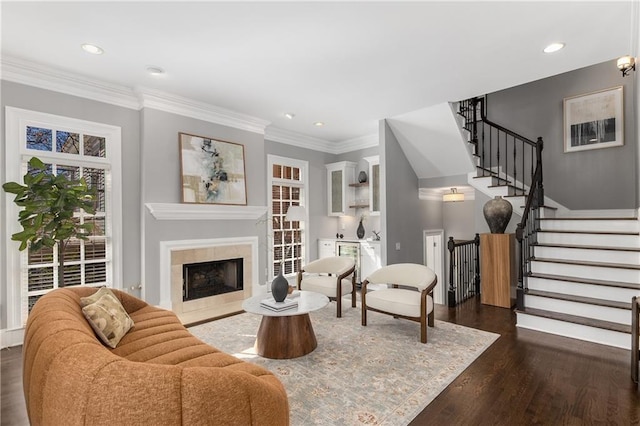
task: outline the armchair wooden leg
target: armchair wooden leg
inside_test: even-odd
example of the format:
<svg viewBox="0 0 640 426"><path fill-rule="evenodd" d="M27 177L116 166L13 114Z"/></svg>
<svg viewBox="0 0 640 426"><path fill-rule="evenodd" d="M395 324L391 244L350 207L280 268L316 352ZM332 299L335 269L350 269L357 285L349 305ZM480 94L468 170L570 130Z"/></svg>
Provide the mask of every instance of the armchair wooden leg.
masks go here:
<svg viewBox="0 0 640 426"><path fill-rule="evenodd" d="M434 327L434 322L435 314L433 309L428 315L428 324L430 327Z"/></svg>
<svg viewBox="0 0 640 426"><path fill-rule="evenodd" d="M340 294L338 294L336 298L337 304L337 318L341 318L342 308L341 309L342 295Z"/></svg>
<svg viewBox="0 0 640 426"><path fill-rule="evenodd" d="M352 307L355 308L356 306L356 292L355 273L352 277L352 291L351 295L352 301Z"/></svg>
<svg viewBox="0 0 640 426"><path fill-rule="evenodd" d="M421 318L420 324L421 330L421 343L427 343L427 320L426 316L422 315Z"/></svg>
<svg viewBox="0 0 640 426"><path fill-rule="evenodd" d="M367 324L366 302L366 298L365 294L366 290L364 287L363 290L361 297L362 301L361 300L362 320L362 326L366 326Z"/></svg>

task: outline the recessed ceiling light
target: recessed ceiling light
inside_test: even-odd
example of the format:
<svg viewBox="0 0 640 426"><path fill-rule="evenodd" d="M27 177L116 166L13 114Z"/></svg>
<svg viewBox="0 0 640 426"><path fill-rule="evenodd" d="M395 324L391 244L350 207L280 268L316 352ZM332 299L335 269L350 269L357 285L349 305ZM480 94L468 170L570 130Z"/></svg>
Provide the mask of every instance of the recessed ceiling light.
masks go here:
<svg viewBox="0 0 640 426"><path fill-rule="evenodd" d="M154 76L158 76L164 74L165 71L161 68L156 66L150 66L146 68L146 69L148 73Z"/></svg>
<svg viewBox="0 0 640 426"><path fill-rule="evenodd" d="M295 117L295 114L291 113L284 113L284 115L286 118L291 120L292 119Z"/></svg>
<svg viewBox="0 0 640 426"><path fill-rule="evenodd" d="M560 50L565 47L565 44L561 42L554 42L545 47L543 50L544 53L552 53Z"/></svg>
<svg viewBox="0 0 640 426"><path fill-rule="evenodd" d="M314 122L313 125L319 127L324 126L324 122Z"/></svg>
<svg viewBox="0 0 640 426"><path fill-rule="evenodd" d="M90 44L86 44L86 43L81 45L82 49L89 53L97 55L100 55L104 53L103 49L96 45Z"/></svg>

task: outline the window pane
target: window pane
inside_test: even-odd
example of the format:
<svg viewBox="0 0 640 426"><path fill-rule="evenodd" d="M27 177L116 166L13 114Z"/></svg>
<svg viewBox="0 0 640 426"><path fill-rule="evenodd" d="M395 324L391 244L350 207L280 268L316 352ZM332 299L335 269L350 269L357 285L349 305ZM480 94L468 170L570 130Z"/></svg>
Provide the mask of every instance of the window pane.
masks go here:
<svg viewBox="0 0 640 426"><path fill-rule="evenodd" d="M106 240L86 240L85 243L85 260L102 259L106 258Z"/></svg>
<svg viewBox="0 0 640 426"><path fill-rule="evenodd" d="M300 179L300 169L296 167L292 169L293 173L292 177L293 179L299 181Z"/></svg>
<svg viewBox="0 0 640 426"><path fill-rule="evenodd" d="M42 268L34 268L28 270L28 291L33 291L51 289L53 288L53 267L46 267Z"/></svg>
<svg viewBox="0 0 640 426"><path fill-rule="evenodd" d="M94 236L106 236L106 221L105 217L89 217L85 219L85 223L89 223L93 225L93 229L90 234Z"/></svg>
<svg viewBox="0 0 640 426"><path fill-rule="evenodd" d="M291 179L292 172L292 168L288 166L284 166L283 169L283 176L281 176L285 179Z"/></svg>
<svg viewBox="0 0 640 426"><path fill-rule="evenodd" d="M88 135L84 135L84 155L98 157L106 157L106 143L105 138L101 137L94 136Z"/></svg>
<svg viewBox="0 0 640 426"><path fill-rule="evenodd" d="M56 151L58 152L72 154L79 154L79 145L80 143L79 134L70 132L56 131Z"/></svg>
<svg viewBox="0 0 640 426"><path fill-rule="evenodd" d="M273 177L276 178L281 178L282 176L282 167L279 165L274 164L273 167Z"/></svg>
<svg viewBox="0 0 640 426"><path fill-rule="evenodd" d="M85 265L85 284L93 284L97 283L106 282L106 263L96 263L94 264L89 264Z"/></svg>
<svg viewBox="0 0 640 426"><path fill-rule="evenodd" d="M97 212L105 212L105 203L106 199L105 188L105 170L101 169L91 168L84 168L84 177L89 187L92 187L96 189L96 201L95 206Z"/></svg>
<svg viewBox="0 0 640 426"><path fill-rule="evenodd" d="M26 131L26 149L32 149L42 151L52 151L52 129L47 129L27 126Z"/></svg>
<svg viewBox="0 0 640 426"><path fill-rule="evenodd" d="M53 263L53 249L45 246L43 246L39 251L35 251L29 246L28 253L28 263L29 265L49 263Z"/></svg>
<svg viewBox="0 0 640 426"><path fill-rule="evenodd" d="M42 298L42 295L37 295L35 296L29 296L28 299L28 311L30 312L34 305L41 296Z"/></svg>
<svg viewBox="0 0 640 426"><path fill-rule="evenodd" d="M64 258L65 262L77 261L81 258L80 254L80 250L81 244L80 240L75 239L71 239L65 246L65 253Z"/></svg>
<svg viewBox="0 0 640 426"><path fill-rule="evenodd" d="M64 270L64 283L58 283L58 287L62 287L71 286L81 285L81 265L65 265Z"/></svg>
<svg viewBox="0 0 640 426"><path fill-rule="evenodd" d="M56 169L57 171L57 175L64 175L70 180L76 180L80 179L80 171L79 167L62 165L57 165Z"/></svg>

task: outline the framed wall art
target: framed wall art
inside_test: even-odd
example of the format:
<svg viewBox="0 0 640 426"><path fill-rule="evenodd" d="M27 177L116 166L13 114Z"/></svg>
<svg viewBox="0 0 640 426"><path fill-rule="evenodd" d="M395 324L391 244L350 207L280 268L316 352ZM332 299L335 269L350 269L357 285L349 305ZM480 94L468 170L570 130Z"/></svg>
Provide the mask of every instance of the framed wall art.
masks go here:
<svg viewBox="0 0 640 426"><path fill-rule="evenodd" d="M620 146L624 144L624 119L623 86L577 96L564 99L563 107L564 113L564 152L571 152Z"/></svg>
<svg viewBox="0 0 640 426"><path fill-rule="evenodd" d="M245 170L244 145L185 133L179 133L180 154L181 158L182 196L182 203L214 204L247 205Z"/></svg>

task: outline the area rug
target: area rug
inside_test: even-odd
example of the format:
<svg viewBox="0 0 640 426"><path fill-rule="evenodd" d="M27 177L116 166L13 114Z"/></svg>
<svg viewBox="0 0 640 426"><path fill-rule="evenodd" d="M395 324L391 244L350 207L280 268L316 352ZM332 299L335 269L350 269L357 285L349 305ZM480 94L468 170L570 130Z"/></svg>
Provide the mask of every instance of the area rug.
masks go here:
<svg viewBox="0 0 640 426"><path fill-rule="evenodd" d="M372 312L368 312L368 326L361 326L361 307L351 308L349 303L343 303L343 318L336 318L336 303L332 302L324 308L310 314L319 346L309 355L289 360L265 359L255 354L253 347L261 316L245 313L192 327L188 330L203 341L244 360L258 364L272 371L283 383L289 396L291 425L295 426L310 425L406 425L420 412L468 366L500 336L495 334L441 321L435 321L435 328L428 328L428 344L419 343L419 324Z"/></svg>

